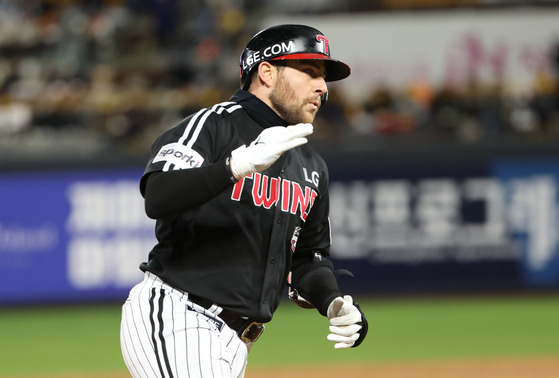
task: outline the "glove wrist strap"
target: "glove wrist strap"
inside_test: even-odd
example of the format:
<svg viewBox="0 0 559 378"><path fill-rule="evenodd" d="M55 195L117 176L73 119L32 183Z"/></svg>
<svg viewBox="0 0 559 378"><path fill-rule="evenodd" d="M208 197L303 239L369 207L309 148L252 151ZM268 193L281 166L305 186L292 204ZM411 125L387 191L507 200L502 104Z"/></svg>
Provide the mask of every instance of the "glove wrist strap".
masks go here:
<svg viewBox="0 0 559 378"><path fill-rule="evenodd" d="M238 148L232 151L230 164L232 172L236 177L243 178L250 174L254 172L254 168L250 162L246 146L243 145Z"/></svg>
<svg viewBox="0 0 559 378"><path fill-rule="evenodd" d="M226 170L228 174L230 181L234 184L238 182L239 181L235 176L232 170L232 168L230 162L230 157L228 157L225 162Z"/></svg>

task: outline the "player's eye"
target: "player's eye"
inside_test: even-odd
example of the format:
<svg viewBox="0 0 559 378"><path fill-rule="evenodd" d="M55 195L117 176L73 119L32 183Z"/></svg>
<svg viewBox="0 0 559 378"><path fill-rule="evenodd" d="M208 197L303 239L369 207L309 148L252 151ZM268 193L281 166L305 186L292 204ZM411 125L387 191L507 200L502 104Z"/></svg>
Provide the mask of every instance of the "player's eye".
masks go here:
<svg viewBox="0 0 559 378"><path fill-rule="evenodd" d="M310 76L314 78L320 76L320 74L318 70L313 68L307 68L303 70L305 71L304 72Z"/></svg>

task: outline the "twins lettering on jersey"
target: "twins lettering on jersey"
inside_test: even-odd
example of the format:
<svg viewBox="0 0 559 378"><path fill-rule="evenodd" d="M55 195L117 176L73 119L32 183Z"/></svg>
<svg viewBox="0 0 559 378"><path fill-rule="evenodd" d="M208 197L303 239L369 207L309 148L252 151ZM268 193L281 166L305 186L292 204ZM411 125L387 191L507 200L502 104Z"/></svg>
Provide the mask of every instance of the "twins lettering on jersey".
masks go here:
<svg viewBox="0 0 559 378"><path fill-rule="evenodd" d="M251 194L254 205L268 209L274 206L280 206L281 211L296 214L299 210L302 221L306 220L315 200L318 195L317 191L310 187L306 186L302 186L297 182L277 177L272 177L259 173L254 173L247 176L235 184L232 192L231 199L240 202L244 186L249 184L246 183L247 179L252 179L252 185Z"/></svg>

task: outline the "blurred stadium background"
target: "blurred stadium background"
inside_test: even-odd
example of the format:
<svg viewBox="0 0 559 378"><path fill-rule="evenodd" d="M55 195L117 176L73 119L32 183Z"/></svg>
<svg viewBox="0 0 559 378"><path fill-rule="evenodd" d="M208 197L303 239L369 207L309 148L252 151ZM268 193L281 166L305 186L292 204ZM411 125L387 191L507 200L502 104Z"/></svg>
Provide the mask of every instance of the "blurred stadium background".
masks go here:
<svg viewBox="0 0 559 378"><path fill-rule="evenodd" d="M5 284L0 286L1 352L13 365L0 367L0 376L43 373L58 377L63 372L79 377L91 370L123 373L118 347L118 308L141 275L137 268L153 244L153 223L145 217L137 185L154 138L190 112L226 99L238 88L238 57L247 40L259 30L275 23L303 23L315 26L330 38L332 54L352 66L352 76L343 82L330 84L330 101L317 118L311 142L330 164L333 238L332 256L338 266L351 270L356 278L341 278L340 286L365 301L376 321L384 325L354 357L318 353L332 361L370 361L433 358L495 356L559 356L559 328L551 319L559 319L559 18L559 0L377 0L373 1L135 0L0 0L0 274ZM461 322L472 338L467 345L439 343L427 335L448 335L456 331L442 320ZM397 335L383 332L408 323L420 311L419 319L438 319L426 332L416 334L410 329ZM415 354L396 347L388 354L376 341L419 348L438 345L441 350ZM268 366L272 352L254 351L255 365ZM289 328L291 315L290 310L281 310L277 327ZM266 349L281 344L271 329ZM277 363L304 363L289 354ZM73 348L49 349L55 339ZM510 323L496 321L489 313L510 317ZM79 363L44 363L59 357ZM492 342L483 345L481 328ZM93 324L91 332L79 333L86 324ZM439 376L465 376L456 371ZM524 344L526 352L509 347ZM505 302L504 311L491 306ZM111 337L110 348L102 343Z"/></svg>

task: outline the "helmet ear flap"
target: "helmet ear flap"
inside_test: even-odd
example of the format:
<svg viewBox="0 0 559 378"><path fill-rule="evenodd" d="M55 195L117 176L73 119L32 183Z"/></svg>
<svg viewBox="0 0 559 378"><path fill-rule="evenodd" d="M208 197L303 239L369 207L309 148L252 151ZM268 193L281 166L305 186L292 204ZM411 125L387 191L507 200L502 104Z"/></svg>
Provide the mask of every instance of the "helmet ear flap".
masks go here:
<svg viewBox="0 0 559 378"><path fill-rule="evenodd" d="M248 91L251 81L251 77L255 67L252 67L251 69L244 72L241 69L240 82L240 88L243 90Z"/></svg>
<svg viewBox="0 0 559 378"><path fill-rule="evenodd" d="M327 103L328 99L328 92L325 92L325 93L321 95L321 106L323 106Z"/></svg>

